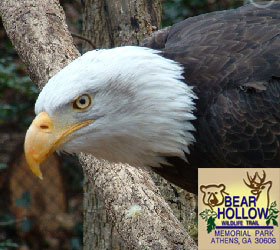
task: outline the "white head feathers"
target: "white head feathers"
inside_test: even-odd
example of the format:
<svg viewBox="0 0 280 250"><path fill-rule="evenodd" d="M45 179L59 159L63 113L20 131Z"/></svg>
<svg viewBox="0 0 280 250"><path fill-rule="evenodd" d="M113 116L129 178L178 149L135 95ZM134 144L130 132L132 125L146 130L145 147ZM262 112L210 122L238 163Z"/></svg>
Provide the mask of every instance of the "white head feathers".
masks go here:
<svg viewBox="0 0 280 250"><path fill-rule="evenodd" d="M36 103L35 109L36 113L46 111L51 116L59 117L61 113L73 116L76 121L94 119L93 123L75 132L73 138L61 146L60 149L72 153L84 152L93 154L97 157L116 162L122 162L141 167L150 166L156 167L165 162L164 156L177 156L185 159L184 152L188 152L188 146L195 140L191 132L195 130L190 121L195 119L193 112L195 95L190 87L184 83L182 75L183 69L178 63L160 56L157 51L141 47L126 46L107 50L98 50L88 52L68 65L53 77L49 81L40 94ZM69 108L72 104L72 99L82 93L89 93L92 97L91 107L84 112L77 112Z"/></svg>

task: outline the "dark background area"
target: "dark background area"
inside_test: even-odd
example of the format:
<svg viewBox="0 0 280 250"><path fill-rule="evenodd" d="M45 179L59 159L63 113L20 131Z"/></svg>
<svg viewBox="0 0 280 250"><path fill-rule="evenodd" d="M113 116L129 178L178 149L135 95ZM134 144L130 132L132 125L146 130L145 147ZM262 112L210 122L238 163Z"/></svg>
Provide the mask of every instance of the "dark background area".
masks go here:
<svg viewBox="0 0 280 250"><path fill-rule="evenodd" d="M82 249L82 203L83 199L82 194L83 177L81 168L76 157L64 155L55 157L49 161L50 168L45 167L44 179L42 183L34 177L26 165L23 153L23 142L25 132L34 117L33 107L39 92L37 88L30 80L23 65L7 36L0 19L0 250L9 249L19 249L23 250L34 249ZM242 5L244 1L230 0L164 0L163 5L163 27L171 25L189 17L213 11L234 8ZM61 3L66 13L69 28L72 33L81 34L82 25L81 8L80 0L62 0ZM77 47L81 50L81 39L74 38Z"/></svg>

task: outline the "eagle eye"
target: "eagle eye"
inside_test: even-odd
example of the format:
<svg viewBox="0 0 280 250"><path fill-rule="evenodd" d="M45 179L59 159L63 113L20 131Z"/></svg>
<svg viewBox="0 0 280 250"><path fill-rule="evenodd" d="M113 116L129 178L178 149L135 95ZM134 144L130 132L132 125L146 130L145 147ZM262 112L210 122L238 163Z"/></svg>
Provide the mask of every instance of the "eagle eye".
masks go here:
<svg viewBox="0 0 280 250"><path fill-rule="evenodd" d="M83 94L74 99L73 106L74 109L83 110L87 108L91 105L91 96L88 94Z"/></svg>

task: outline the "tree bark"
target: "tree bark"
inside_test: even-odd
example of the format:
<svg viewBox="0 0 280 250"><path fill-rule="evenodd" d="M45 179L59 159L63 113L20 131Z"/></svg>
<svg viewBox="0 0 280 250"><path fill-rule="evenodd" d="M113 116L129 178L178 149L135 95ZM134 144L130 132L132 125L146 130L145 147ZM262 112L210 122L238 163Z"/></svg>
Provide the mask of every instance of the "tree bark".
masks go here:
<svg viewBox="0 0 280 250"><path fill-rule="evenodd" d="M159 190L154 183L147 171L140 169L136 169L128 165L118 164L109 164L105 161L97 161L97 159L88 155L82 154L81 159L85 171L89 179L93 181L99 195L103 198L108 215L115 225L125 244L128 249L179 249L198 249L193 240L189 237L183 226L174 215L171 209L160 194ZM97 249L95 245L92 249Z"/></svg>
<svg viewBox="0 0 280 250"><path fill-rule="evenodd" d="M83 201L84 206L83 231L83 250L119 250L117 249L123 250L127 249L116 228L110 219L106 211L103 199L101 199L94 185L86 176L83 187L84 193Z"/></svg>
<svg viewBox="0 0 280 250"><path fill-rule="evenodd" d="M99 0L86 0L83 11L83 36L91 40L97 48L108 48L125 45L137 45L141 44L143 39L151 35L153 30L160 28L161 24L161 0L153 1L142 0L138 1L123 1L117 0L113 1ZM88 181L84 183L84 203L93 209L84 209L84 250L97 249L124 249L123 244L116 233L116 229L106 214L103 201L99 199L99 197L94 190L94 186ZM196 197L189 193L169 183L157 175L152 172L150 174L160 189L161 193L172 209L174 213L192 236L196 239L197 233L197 225L194 221L196 217ZM92 49L88 42L83 42L83 52ZM89 242L88 239L94 239ZM95 211L93 216L92 210Z"/></svg>
<svg viewBox="0 0 280 250"><path fill-rule="evenodd" d="M81 159L84 164L84 171L88 178L95 186L98 193L103 199L109 216L115 225L126 246L131 249L197 249L196 245L173 214L169 206L160 195L159 191L146 171L121 164L110 164L104 161L99 161L91 156L82 155ZM35 84L42 88L48 79L72 60L80 55L74 45L66 25L63 11L59 4L58 0L24 0L20 1L6 0L0 1L0 14L6 30L15 48L25 64L31 77Z"/></svg>
<svg viewBox="0 0 280 250"><path fill-rule="evenodd" d="M30 77L35 84L41 89L48 79L74 59L80 55L73 43L73 40L68 30L65 20L65 16L63 10L60 5L58 0L42 1L30 0L18 1L0 0L0 12L5 29L8 35L20 57L27 68Z"/></svg>
<svg viewBox="0 0 280 250"><path fill-rule="evenodd" d="M108 0L85 0L84 4L83 27L83 35L89 38L97 48L110 48L130 44L139 45L142 40L149 35L151 35L153 30L160 28L161 20L161 0L153 0L155 1L145 0L134 1L128 0L116 0L112 1ZM83 46L85 51L92 49L88 44L84 43Z"/></svg>

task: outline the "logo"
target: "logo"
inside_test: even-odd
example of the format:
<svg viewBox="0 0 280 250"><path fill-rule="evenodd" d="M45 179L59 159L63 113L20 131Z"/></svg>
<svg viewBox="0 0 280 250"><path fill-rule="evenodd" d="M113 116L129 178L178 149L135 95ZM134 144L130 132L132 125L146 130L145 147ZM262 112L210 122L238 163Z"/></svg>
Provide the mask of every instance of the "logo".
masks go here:
<svg viewBox="0 0 280 250"><path fill-rule="evenodd" d="M227 195L229 194L225 192L225 185L223 184L217 185L213 184L211 185L206 185L208 186L202 185L200 186L200 190L203 194L203 203L211 208L212 211L213 209L213 207L219 206L223 204L224 202L224 194L228 194Z"/></svg>
<svg viewBox="0 0 280 250"><path fill-rule="evenodd" d="M260 196L260 195L266 200L267 208L269 205L269 192L272 186L272 182L270 181L265 182L266 175L264 170L262 179L259 175L257 171L254 176L255 177L250 177L248 172L247 171L247 175L249 182L249 184L248 185L244 179L244 183L251 189L251 193L256 197L256 201L258 201ZM259 181L257 179L258 177Z"/></svg>
<svg viewBox="0 0 280 250"><path fill-rule="evenodd" d="M276 0L272 0L259 2L255 0L250 0L248 1L256 7L259 8L270 8L268 7L272 6L275 1Z"/></svg>
<svg viewBox="0 0 280 250"><path fill-rule="evenodd" d="M280 249L279 211L280 189L280 169L216 169L199 169L199 193L198 197L199 201L199 249Z"/></svg>

